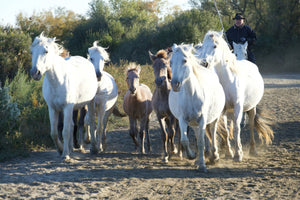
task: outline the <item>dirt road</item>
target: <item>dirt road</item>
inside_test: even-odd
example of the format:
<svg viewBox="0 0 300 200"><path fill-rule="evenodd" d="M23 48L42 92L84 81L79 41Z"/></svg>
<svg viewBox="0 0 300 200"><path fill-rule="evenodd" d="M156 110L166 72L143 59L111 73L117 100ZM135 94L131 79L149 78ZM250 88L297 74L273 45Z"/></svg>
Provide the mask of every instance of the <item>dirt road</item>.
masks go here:
<svg viewBox="0 0 300 200"><path fill-rule="evenodd" d="M93 156L88 153L82 153L75 151L72 156L72 163L63 163L55 150L43 152L32 152L28 158L18 158L8 162L0 163L0 199L30 199L34 198L45 199L185 199L300 199L300 74L295 75L264 75L265 93L261 105L274 115L274 119L277 124L274 128L275 136L273 144L267 147L262 144L258 146L259 154L256 158L248 156L249 133L246 127L242 136L243 148L245 156L243 162L237 164L231 160L225 160L223 153L218 164L209 166L206 174L197 172L194 162L186 159L180 160L177 155L173 156L167 165L161 162L162 152L159 129L156 122L152 120L150 129L152 146L152 153L142 156L135 152L134 146L127 130L116 130L109 132L107 140L108 146L106 152Z"/></svg>

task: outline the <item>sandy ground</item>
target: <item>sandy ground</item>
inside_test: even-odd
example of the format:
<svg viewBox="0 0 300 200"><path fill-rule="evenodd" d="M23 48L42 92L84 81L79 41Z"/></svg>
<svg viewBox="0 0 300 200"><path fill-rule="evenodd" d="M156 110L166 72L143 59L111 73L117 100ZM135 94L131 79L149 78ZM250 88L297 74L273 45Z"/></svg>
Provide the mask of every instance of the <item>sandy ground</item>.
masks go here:
<svg viewBox="0 0 300 200"><path fill-rule="evenodd" d="M127 130L116 130L109 132L107 141L108 145L106 152L93 156L88 153L82 153L75 151L72 155L72 163L66 163L62 162L56 151L52 150L44 152L32 152L28 158L18 158L8 162L0 163L0 199L106 199L281 199L300 199L300 74L294 75L265 75L265 93L261 105L274 115L277 126L274 127L275 137L272 145L266 146L258 142L259 155L255 157L248 156L249 133L246 126L242 134L243 148L245 156L241 163L236 163L231 160L225 160L223 153L218 164L208 166L208 173L204 174L197 171L194 162L186 159L180 160L177 155L173 156L167 165L161 162L162 150L159 130L154 116L150 129L152 148L152 153L142 156L135 152L134 146ZM192 135L190 139L194 144Z"/></svg>

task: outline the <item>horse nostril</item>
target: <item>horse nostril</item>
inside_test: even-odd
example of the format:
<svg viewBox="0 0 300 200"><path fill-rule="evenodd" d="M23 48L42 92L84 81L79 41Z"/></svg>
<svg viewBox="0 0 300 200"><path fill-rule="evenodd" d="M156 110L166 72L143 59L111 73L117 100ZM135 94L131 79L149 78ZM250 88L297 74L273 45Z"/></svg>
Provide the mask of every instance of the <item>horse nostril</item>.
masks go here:
<svg viewBox="0 0 300 200"><path fill-rule="evenodd" d="M100 72L96 72L97 80L100 81L101 81L102 73Z"/></svg>
<svg viewBox="0 0 300 200"><path fill-rule="evenodd" d="M136 90L136 88L134 87L130 87L130 90L132 94L134 94Z"/></svg>

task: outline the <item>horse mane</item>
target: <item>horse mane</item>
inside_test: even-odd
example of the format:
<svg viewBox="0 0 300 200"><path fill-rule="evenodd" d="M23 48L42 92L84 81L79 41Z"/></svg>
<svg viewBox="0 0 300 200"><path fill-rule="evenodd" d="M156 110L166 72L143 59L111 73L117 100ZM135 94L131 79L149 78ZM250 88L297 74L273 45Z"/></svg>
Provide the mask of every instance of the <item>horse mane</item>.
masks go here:
<svg viewBox="0 0 300 200"><path fill-rule="evenodd" d="M127 67L126 71L126 75L128 75L129 72L134 71L138 71L139 74L140 70L140 65L139 65L134 62L130 62Z"/></svg>
<svg viewBox="0 0 300 200"><path fill-rule="evenodd" d="M181 46L177 46L179 47L175 50L178 51L178 49L187 57L192 66L193 73L194 73L199 83L200 83L202 78L204 77L202 76L201 75L201 74L199 70L203 68L204 69L205 69L204 67L200 65L198 60L195 55L194 56L192 49L191 51L187 50Z"/></svg>
<svg viewBox="0 0 300 200"><path fill-rule="evenodd" d="M55 52L58 55L62 54L64 50L63 46L60 45L56 43L57 39L55 38L46 38L48 37L44 36L43 31L40 35L40 36L35 37L35 38L30 48L31 49L33 48L39 44L45 44L45 45L50 43L51 44L54 46Z"/></svg>
<svg viewBox="0 0 300 200"><path fill-rule="evenodd" d="M168 56L168 52L166 50L162 49L163 50L159 50L156 54L156 57L159 58L167 58Z"/></svg>
<svg viewBox="0 0 300 200"><path fill-rule="evenodd" d="M203 41L210 40L216 45L216 50L219 50L223 62L222 65L229 68L233 73L238 73L239 69L236 66L236 61L237 61L236 57L229 48L228 44L227 43L224 39L223 37L223 33L219 33L215 31L208 31L206 35L205 36Z"/></svg>
<svg viewBox="0 0 300 200"><path fill-rule="evenodd" d="M159 50L156 54L155 56L158 58L163 59L169 58L168 57L171 52L171 51L167 49L168 50L163 49L161 50ZM168 80L171 80L172 78L172 74L170 64L168 64L167 67L167 76Z"/></svg>
<svg viewBox="0 0 300 200"><path fill-rule="evenodd" d="M109 62L110 60L108 52L105 50L108 48L104 48L100 46L98 46L98 41L94 41L93 45L94 46L89 49L97 51L103 56L103 58L105 62Z"/></svg>

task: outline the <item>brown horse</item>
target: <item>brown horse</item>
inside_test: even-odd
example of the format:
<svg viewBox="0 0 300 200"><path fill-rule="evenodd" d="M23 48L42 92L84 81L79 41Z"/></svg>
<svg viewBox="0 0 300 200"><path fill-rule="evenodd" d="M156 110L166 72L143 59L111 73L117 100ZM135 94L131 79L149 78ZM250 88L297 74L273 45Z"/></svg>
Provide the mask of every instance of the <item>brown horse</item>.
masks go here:
<svg viewBox="0 0 300 200"><path fill-rule="evenodd" d="M152 111L152 105L151 101L152 99L152 95L151 91L148 86L143 84L139 84L139 75L142 67L138 66L134 63L130 63L130 64L127 70L127 80L128 89L124 97L123 108L125 112L129 118L130 128L129 132L136 146L136 150L138 147L138 137L137 139L138 132L137 121L141 122L140 123L140 128L139 132L141 143L140 151L143 155L145 152L144 145L145 135L146 132L147 136L147 141L148 151L152 150L151 149L150 142L149 129L149 125L150 115Z"/></svg>
<svg viewBox="0 0 300 200"><path fill-rule="evenodd" d="M168 141L171 146L171 153L175 154L177 153L177 149L174 143L176 125L178 125L178 121L173 115L170 110L168 100L169 94L171 87L170 83L172 76L171 70L169 62L171 55L168 55L169 52L165 50L159 50L155 56L149 50L149 55L154 65L152 65L155 77L155 83L156 87L153 94L152 101L152 105L155 112L161 128L161 137L163 145L163 157L162 161L167 163L169 158L168 145Z"/></svg>

